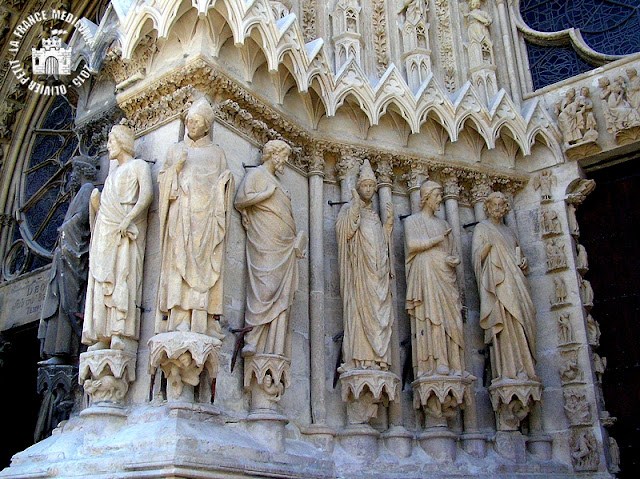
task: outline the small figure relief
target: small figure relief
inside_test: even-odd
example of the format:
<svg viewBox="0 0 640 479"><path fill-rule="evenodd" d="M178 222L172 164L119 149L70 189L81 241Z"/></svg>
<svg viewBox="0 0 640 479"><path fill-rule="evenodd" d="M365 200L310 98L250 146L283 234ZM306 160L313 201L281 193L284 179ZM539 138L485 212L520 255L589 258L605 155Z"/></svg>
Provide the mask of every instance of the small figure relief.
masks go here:
<svg viewBox="0 0 640 479"><path fill-rule="evenodd" d="M404 0L403 5L399 12L400 15L404 15L404 20L409 23L416 25L420 22L424 22L426 18L426 14L429 10L429 6L428 1L424 0Z"/></svg>
<svg viewBox="0 0 640 479"><path fill-rule="evenodd" d="M90 226L89 217L89 208L91 195L94 188L93 182L97 180L97 169L84 157L75 157L72 161L72 170L67 190L73 197L70 203L62 224L58 229L58 237L53 254L52 265L39 325L38 333L42 360L39 365L44 366L68 364L76 365L80 352L80 346L89 261Z"/></svg>
<svg viewBox="0 0 640 479"><path fill-rule="evenodd" d="M563 385L567 384L584 383L583 374L579 367L578 358L579 349L573 349L569 350L561 351L562 362L559 371L561 379Z"/></svg>
<svg viewBox="0 0 640 479"><path fill-rule="evenodd" d="M291 2L287 0L281 1L270 0L272 12L276 21L277 21L285 17L291 13Z"/></svg>
<svg viewBox="0 0 640 479"><path fill-rule="evenodd" d="M89 214L91 227L91 240L89 256L89 270L82 338L82 342L89 346L88 351L80 355L80 368L79 379L94 403L104 401L120 402L126 394L129 382L134 380L137 345L139 337L143 266L147 225L147 211L153 197L152 177L149 165L143 160L134 158L134 132L126 126L116 125L111 129L107 145L110 158L117 161L107 177L102 193L96 188L91 194Z"/></svg>
<svg viewBox="0 0 640 479"><path fill-rule="evenodd" d="M575 88L570 88L566 93L565 98L556 104L557 123L559 128L563 134L564 140L564 149L570 150L582 145L596 142L598 138L597 123L593 111L593 103L590 97L590 91L588 87L582 87L577 95ZM599 147L593 144L594 152L600 151ZM580 152L584 152L583 148ZM568 150L567 154L570 155Z"/></svg>
<svg viewBox="0 0 640 479"><path fill-rule="evenodd" d="M460 7L468 25L468 33L467 46L469 65L471 70L489 65L495 65L492 41L489 28L493 21L492 17L486 10L482 9L483 0L469 0L468 4L462 3Z"/></svg>
<svg viewBox="0 0 640 479"><path fill-rule="evenodd" d="M640 125L640 112L637 107L634 108L629 101L626 81L623 76L618 76L613 82L607 77L599 77L598 84L601 90L600 96L603 101L603 109L608 131L615 136L618 141L621 139L626 140L632 140L637 139L637 132L624 132L631 129L637 130ZM636 100L636 92L632 92L632 98L635 103ZM633 88L637 88L637 83L634 76ZM627 143L627 141L621 143Z"/></svg>
<svg viewBox="0 0 640 479"><path fill-rule="evenodd" d="M567 207L568 215L569 232L574 238L578 238L580 234L579 226L576 215L576 205L569 203Z"/></svg>
<svg viewBox="0 0 640 479"><path fill-rule="evenodd" d="M558 314L558 329L559 345L561 346L575 343L571 321L570 313Z"/></svg>
<svg viewBox="0 0 640 479"><path fill-rule="evenodd" d="M406 308L411 318L414 361L414 376L416 380L412 385L416 393L416 406L423 406L427 412L435 410L441 415L443 406L453 412L455 407L462 403L466 389L474 378L465 370L462 307L456 279L456 266L461 263L450 228L446 221L435 216L435 212L441 207L443 190L440 184L427 180L421 187L421 211L405 219L405 241L407 285ZM430 398L435 396L434 404L430 404ZM445 397L449 401L438 401Z"/></svg>
<svg viewBox="0 0 640 479"><path fill-rule="evenodd" d="M568 295L566 284L563 279L558 277L554 277L554 292L551 299L551 308L553 309L562 307L567 305L567 293Z"/></svg>
<svg viewBox="0 0 640 479"><path fill-rule="evenodd" d="M609 471L614 474L620 472L620 450L616 440L612 437L608 437L609 456L610 460L609 465Z"/></svg>
<svg viewBox="0 0 640 479"><path fill-rule="evenodd" d="M551 209L545 209L540 212L540 224L543 238L544 237L561 234L562 230L560 222L557 214L555 210Z"/></svg>
<svg viewBox="0 0 640 479"><path fill-rule="evenodd" d="M580 287L580 295L583 305L585 309L590 310L593 306L594 294L593 290L589 281L581 278Z"/></svg>
<svg viewBox="0 0 640 479"><path fill-rule="evenodd" d="M589 345L595 348L599 346L599 341L601 333L599 324L589 313L586 320L588 341Z"/></svg>
<svg viewBox="0 0 640 479"><path fill-rule="evenodd" d="M577 252L576 263L576 268L581 275L583 275L587 272L589 268L588 263L588 258L587 254L586 249L583 245L577 243L576 248Z"/></svg>
<svg viewBox="0 0 640 479"><path fill-rule="evenodd" d="M240 184L235 200L235 207L241 213L242 223L246 231L246 253L248 269L247 300L245 315L245 326L252 329L245 335L245 345L242 352L246 362L257 356L275 361L286 362L290 354L289 320L290 310L298 284L298 267L297 260L305 257L308 239L304 232L296 230L290 194L278 178L284 174L286 163L292 148L281 140L270 140L264 147L261 165L248 171ZM278 400L285 387L274 383L272 374L269 385L264 377L244 384L254 394L253 383L260 383L266 395L277 391Z"/></svg>
<svg viewBox="0 0 640 479"><path fill-rule="evenodd" d="M227 165L225 154L221 148L213 144L209 134L214 118L214 112L206 97L193 103L185 118L186 134L184 140L169 148L167 157L158 174L160 196L159 201L161 264L157 300L156 333L179 331L199 333L223 339L219 319L223 312L223 285L224 261L227 233L229 227L234 187L234 179Z"/></svg>
<svg viewBox="0 0 640 479"><path fill-rule="evenodd" d="M541 388L535 370L536 313L524 274L528 266L527 259L523 256L515 234L501 221L510 209L504 194L495 191L486 198L485 206L489 219L481 221L474 229L472 244L472 258L480 299L480 326L485 330L485 344L489 345L493 380L489 389L494 410L498 412L498 426L508 428L513 421L513 407L508 405L513 401L520 401L520 408L527 409L530 401L540 401Z"/></svg>
<svg viewBox="0 0 640 479"><path fill-rule="evenodd" d="M602 383L603 376L605 372L607 363L607 359L592 351L592 362L597 384L601 385Z"/></svg>
<svg viewBox="0 0 640 479"><path fill-rule="evenodd" d="M541 203L547 203L552 201L552 192L553 188L557 183L557 179L554 174L550 171L542 171L534 180L534 187L536 190L539 189L541 194Z"/></svg>
<svg viewBox="0 0 640 479"><path fill-rule="evenodd" d="M563 388L564 404L565 402L564 409L570 426L587 426L592 425L592 416L589 404L585 394L578 389L574 388Z"/></svg>
<svg viewBox="0 0 640 479"><path fill-rule="evenodd" d="M547 272L563 269L567 267L567 260L564 245L560 239L551 238L545 241L545 251L547 259L546 263L547 267Z"/></svg>
<svg viewBox="0 0 640 479"><path fill-rule="evenodd" d="M361 166L356 189L352 190L352 200L341 207L336 224L340 274L340 287L343 304L344 333L343 340L343 362L339 368L344 400L355 406L361 393L368 389L360 384L367 384L370 392L377 391L369 402L380 402L383 389L385 389L389 400L395 400L399 379L388 371L390 363L390 344L393 320L393 304L391 292L392 271L389 252L393 225L393 210L391 204L386 203L387 220L383 226L371 200L377 189L377 180L367 159ZM366 411L374 411L369 406Z"/></svg>
<svg viewBox="0 0 640 479"><path fill-rule="evenodd" d="M571 454L574 470L578 472L583 471L597 471L600 461L597 449L597 441L592 431L588 430L586 431L575 431L572 437L571 444Z"/></svg>

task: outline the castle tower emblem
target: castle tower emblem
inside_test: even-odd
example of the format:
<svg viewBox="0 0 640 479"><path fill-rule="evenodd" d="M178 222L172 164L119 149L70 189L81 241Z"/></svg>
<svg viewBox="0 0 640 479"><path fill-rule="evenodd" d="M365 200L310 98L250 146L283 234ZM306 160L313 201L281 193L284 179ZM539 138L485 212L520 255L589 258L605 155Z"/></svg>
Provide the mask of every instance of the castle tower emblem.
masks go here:
<svg viewBox="0 0 640 479"><path fill-rule="evenodd" d="M62 35L68 32L62 30L52 30L52 37L42 40L42 48L38 49L32 48L32 63L34 75L46 74L47 75L67 75L71 74L71 61L72 49L64 44L58 35Z"/></svg>

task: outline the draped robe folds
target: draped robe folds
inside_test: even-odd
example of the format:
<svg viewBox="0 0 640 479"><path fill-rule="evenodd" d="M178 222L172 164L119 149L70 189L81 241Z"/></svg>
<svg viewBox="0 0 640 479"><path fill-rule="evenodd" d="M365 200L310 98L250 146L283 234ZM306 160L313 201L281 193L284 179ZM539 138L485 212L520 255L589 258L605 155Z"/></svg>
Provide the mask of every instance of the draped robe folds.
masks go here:
<svg viewBox="0 0 640 479"><path fill-rule="evenodd" d="M106 179L92 231L89 260L89 274L85 307L85 318L83 327L82 342L89 345L102 341L108 341L115 335L137 340L139 336L140 310L137 306L141 303L143 265L147 224L147 211L132 219L124 237L120 235L119 226L127 214L131 211L138 201L140 186L139 178L144 174L147 178L147 183L151 185L151 173L149 165L141 159L133 159L113 168Z"/></svg>
<svg viewBox="0 0 640 479"><path fill-rule="evenodd" d="M392 318L391 273L389 255L389 236L384 230L378 215L373 211L371 203L361 207L360 214L356 214L352 203L347 203L342 207L337 220L336 227L340 267L340 284L343 303L344 332L343 343L343 369L347 370L360 367L363 361L390 364L390 342L392 329Z"/></svg>
<svg viewBox="0 0 640 479"><path fill-rule="evenodd" d="M156 332L175 331L178 324L188 315L192 332L213 335L216 329L210 316L223 314L223 284L224 254L234 187L233 176L228 169L224 152L207 137L194 141L186 136L185 141L175 145L169 150L166 161L159 172L158 179L160 187L159 209L162 259L158 293L158 312L156 322ZM187 157L180 171L177 165L178 158L186 153ZM202 312L198 319L191 313Z"/></svg>
<svg viewBox="0 0 640 479"><path fill-rule="evenodd" d="M511 379L536 379L535 370L535 309L526 283L526 279L519 265L521 259L518 253L519 249L516 237L506 225L497 226L489 220L484 220L475 227L472 243L472 255L475 274L478 283L481 307L480 316L480 325L485 331L485 343L493 345L492 357L495 380L506 378ZM485 244L492 244L488 254L483 261L480 254Z"/></svg>
<svg viewBox="0 0 640 479"><path fill-rule="evenodd" d="M58 242L53 254L51 274L47 287L38 333L38 338L43 341L43 351L47 356L64 355L78 356L79 352L79 344L82 331L82 319L75 315L83 313L87 281L90 233L89 216L89 204L91 193L94 187L92 183L84 183L71 201L63 222L58 231Z"/></svg>
<svg viewBox="0 0 640 479"><path fill-rule="evenodd" d="M276 178L262 166L249 170L238 190L236 198L236 206L242 213L247 235L246 250L248 269L247 305L245 316L245 325L254 328L245 338L245 342L256 346L256 353L284 354L284 350L287 327L287 312L292 304L295 292L298 287L298 268L295 250L297 236L290 196L280 185ZM268 188L275 186L275 192L266 199L249 205L241 209L239 205L250 203L255 196L264 193Z"/></svg>
<svg viewBox="0 0 640 479"><path fill-rule="evenodd" d="M410 245L420 245L446 233L451 228L447 222L436 217L428 218L419 213L405 219L405 241L407 254L406 265L407 286L406 301L406 308L415 324L414 355L415 377L435 374L435 361L461 373L464 368L463 349L464 351L463 325L461 311L462 306L456 281L456 269L447 263L448 256L457 256L454 240L450 234L441 242L425 250L409 253Z"/></svg>

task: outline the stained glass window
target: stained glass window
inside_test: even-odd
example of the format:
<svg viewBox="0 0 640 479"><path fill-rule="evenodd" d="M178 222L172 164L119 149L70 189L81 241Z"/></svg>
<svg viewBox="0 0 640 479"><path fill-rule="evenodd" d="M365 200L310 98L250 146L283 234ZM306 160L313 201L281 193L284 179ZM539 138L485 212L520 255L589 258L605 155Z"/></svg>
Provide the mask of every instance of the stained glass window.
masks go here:
<svg viewBox="0 0 640 479"><path fill-rule="evenodd" d="M33 251L41 256L48 257L54 248L57 238L57 229L63 221L71 199L71 194L68 188L68 181L71 170L71 160L77 153L78 139L73 129L74 119L74 109L64 97L56 97L39 127L34 132L30 155L24 174L20 213L24 219L21 226L21 233Z"/></svg>
<svg viewBox="0 0 640 479"><path fill-rule="evenodd" d="M640 2L636 0L520 0L520 9L523 20L532 29L543 32L554 32L572 27L579 28L584 39L588 46L599 53L614 55L625 55L640 51ZM540 46L527 42L527 46L534 88L537 89L589 70L595 67L579 57L569 43L563 46Z"/></svg>

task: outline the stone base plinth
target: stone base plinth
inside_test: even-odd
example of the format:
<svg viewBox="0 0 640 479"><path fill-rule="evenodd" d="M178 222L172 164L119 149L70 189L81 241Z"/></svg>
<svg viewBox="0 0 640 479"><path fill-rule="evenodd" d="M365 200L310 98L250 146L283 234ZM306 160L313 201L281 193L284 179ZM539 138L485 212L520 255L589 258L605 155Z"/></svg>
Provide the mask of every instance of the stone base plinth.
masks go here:
<svg viewBox="0 0 640 479"><path fill-rule="evenodd" d="M527 448L529 452L538 458L542 460L547 461L552 459L552 445L553 441L551 436L541 434L541 435L528 436L527 441Z"/></svg>
<svg viewBox="0 0 640 479"><path fill-rule="evenodd" d="M399 457L408 457L412 454L414 439L414 435L403 427L399 426L394 426L382 434L382 438L386 448Z"/></svg>
<svg viewBox="0 0 640 479"><path fill-rule="evenodd" d="M300 428L304 438L309 440L314 445L322 450L330 453L333 452L335 443L336 431L326 425L318 424L314 424Z"/></svg>
<svg viewBox="0 0 640 479"><path fill-rule="evenodd" d="M487 439L486 435L477 433L466 433L461 436L462 446L465 452L476 458L480 459L486 457L487 443Z"/></svg>
<svg viewBox="0 0 640 479"><path fill-rule="evenodd" d="M359 458L369 458L373 459L377 457L379 453L379 448L378 441L380 437L380 433L367 424L359 424L357 425L349 425L340 435L340 446L350 455Z"/></svg>
<svg viewBox="0 0 640 479"><path fill-rule="evenodd" d="M518 431L498 431L495 436L494 443L495 452L505 459L518 464L524 464L527 458L526 443L528 439Z"/></svg>
<svg viewBox="0 0 640 479"><path fill-rule="evenodd" d="M456 443L457 435L443 427L437 428L431 428L424 431L418 435L417 439L422 448L430 457L439 462L453 462L456 457Z"/></svg>
<svg viewBox="0 0 640 479"><path fill-rule="evenodd" d="M287 418L281 415L268 411L255 411L247 416L246 423L247 430L261 443L270 450L277 452L283 452L285 449L285 427L288 422Z"/></svg>

